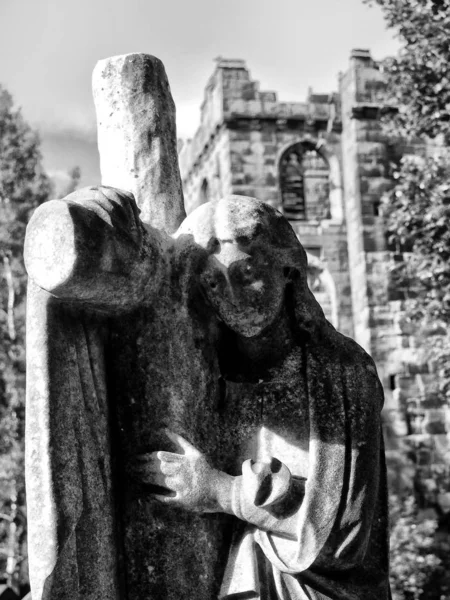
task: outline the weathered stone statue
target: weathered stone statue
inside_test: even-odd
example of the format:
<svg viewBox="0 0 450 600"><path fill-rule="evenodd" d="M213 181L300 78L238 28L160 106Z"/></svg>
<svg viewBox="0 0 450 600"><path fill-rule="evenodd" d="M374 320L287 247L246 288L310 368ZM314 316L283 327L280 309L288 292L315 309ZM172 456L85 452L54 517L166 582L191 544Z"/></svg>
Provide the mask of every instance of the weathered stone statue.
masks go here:
<svg viewBox="0 0 450 600"><path fill-rule="evenodd" d="M172 100L161 62L147 55L129 55L100 62L94 84L99 122L99 141L104 184L115 187L88 188L42 206L29 224L25 257L30 277L28 326L27 479L32 600L212 599L217 598L384 600L389 599L386 488L380 417L383 395L373 362L356 343L334 331L306 285L306 255L285 217L256 199L235 196L203 205L183 221L182 197L177 168Z"/></svg>

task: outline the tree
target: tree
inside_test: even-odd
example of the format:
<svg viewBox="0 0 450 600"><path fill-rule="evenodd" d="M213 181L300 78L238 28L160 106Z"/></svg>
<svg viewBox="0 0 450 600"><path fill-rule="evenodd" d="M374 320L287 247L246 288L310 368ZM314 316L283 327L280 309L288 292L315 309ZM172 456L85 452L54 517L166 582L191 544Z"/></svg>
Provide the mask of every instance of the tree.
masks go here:
<svg viewBox="0 0 450 600"><path fill-rule="evenodd" d="M404 498L391 495L390 504L391 535L390 540L391 549L390 572L391 587L393 600L442 600L447 599L450 592L450 574L445 564L450 547L448 543L436 543L436 520L432 518L419 519L417 508L413 498Z"/></svg>
<svg viewBox="0 0 450 600"><path fill-rule="evenodd" d="M392 119L388 119L390 129L408 138L424 135L434 139L441 134L445 139L450 139L450 77L448 66L450 59L449 33L450 29L450 0L362 0L370 5L376 4L380 6L388 26L396 32L402 46L398 56L385 61L385 68L388 79L389 100L398 107L398 114Z"/></svg>
<svg viewBox="0 0 450 600"><path fill-rule="evenodd" d="M397 106L398 112L385 114L384 124L388 132L404 139L421 139L428 147L428 156L424 158L406 156L393 167L394 186L384 199L383 209L389 241L398 254L402 253L404 261L398 261L393 275L397 289L402 289L406 300L407 317L416 323L427 358L434 362L440 377L442 394L450 400L450 337L447 332L450 321L450 233L448 225L450 214L450 170L448 166L450 135L450 81L448 67L450 59L450 0L363 0L368 4L380 6L388 26L394 30L403 45L398 56L385 61L384 66L387 79L388 104Z"/></svg>
<svg viewBox="0 0 450 600"><path fill-rule="evenodd" d="M81 177L81 172L80 167L76 166L65 172L59 171L52 173L52 193L51 191L52 198L58 199L63 198L73 192L78 187Z"/></svg>
<svg viewBox="0 0 450 600"><path fill-rule="evenodd" d="M406 157L393 167L394 187L385 197L384 212L391 243L399 250L408 250L402 275L405 279L404 290L409 286L414 297L413 312L416 319L436 318L447 324L450 318L450 273L446 264L450 257L450 239L447 225L450 205L450 171L446 164L450 155L450 82L448 66L450 59L450 0L362 0L370 5L379 5L389 27L395 31L402 44L399 56L385 60L384 68L387 79L388 105L396 105L398 112L389 111L384 118L385 127L400 138L412 140L419 138L428 145L428 158Z"/></svg>
<svg viewBox="0 0 450 600"><path fill-rule="evenodd" d="M26 277L22 252L26 225L35 207L47 199L51 188L49 180L42 168L38 136L23 119L20 111L14 107L11 95L0 85L0 276L2 283L0 290L0 573L5 572L10 583L17 570L22 541L26 528L23 462L24 425L25 351L25 311Z"/></svg>
<svg viewBox="0 0 450 600"><path fill-rule="evenodd" d="M402 159L398 168L393 173L396 186L385 196L383 210L390 242L397 253L402 252L406 261L399 264L398 283L409 303L410 315L417 322L440 324L447 326L450 322L450 230L448 226L450 215L450 170L447 157L443 155L428 158L407 156Z"/></svg>
<svg viewBox="0 0 450 600"><path fill-rule="evenodd" d="M450 234L448 225L450 214L450 170L447 163L450 155L450 82L448 66L450 59L450 0L362 0L369 4L380 6L388 26L395 30L402 46L398 56L385 61L389 105L395 104L399 112L386 114L383 121L388 132L408 140L421 138L428 146L427 158L405 157L393 168L394 186L384 199L384 213L389 240L399 253L403 252L404 262L399 261L394 274L396 286L403 288L409 318L418 324L424 350L435 363L441 378L441 392L450 400L450 337L447 332L450 321Z"/></svg>

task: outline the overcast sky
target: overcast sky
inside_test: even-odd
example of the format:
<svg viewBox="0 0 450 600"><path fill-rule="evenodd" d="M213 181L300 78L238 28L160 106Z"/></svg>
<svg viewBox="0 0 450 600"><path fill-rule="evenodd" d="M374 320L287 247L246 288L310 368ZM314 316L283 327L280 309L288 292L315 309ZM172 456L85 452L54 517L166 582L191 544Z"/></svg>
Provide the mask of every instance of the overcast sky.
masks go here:
<svg viewBox="0 0 450 600"><path fill-rule="evenodd" d="M213 59L218 56L245 59L254 79L260 80L262 89L277 91L281 100L303 100L310 85L316 92L327 92L337 89L337 74L347 68L351 48L369 48L376 60L396 51L397 43L385 29L380 9L367 7L361 0L79 0L0 0L0 81L13 95L27 119L40 129L44 144L46 162L50 169L69 167L87 160L82 148L95 140L95 122L91 91L91 74L96 61L108 56L133 52L146 52L156 55L164 62L177 108L178 133L181 138L191 136L197 127L204 86L214 67Z"/></svg>

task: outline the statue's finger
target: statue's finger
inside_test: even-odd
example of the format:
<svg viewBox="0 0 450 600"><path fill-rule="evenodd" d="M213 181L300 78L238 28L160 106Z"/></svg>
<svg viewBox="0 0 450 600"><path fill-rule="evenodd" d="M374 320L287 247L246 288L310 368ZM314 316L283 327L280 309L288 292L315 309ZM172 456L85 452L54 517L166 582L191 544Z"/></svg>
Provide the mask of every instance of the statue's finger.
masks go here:
<svg viewBox="0 0 450 600"><path fill-rule="evenodd" d="M138 456L132 466L132 470L136 471L145 472L145 471L152 472L161 472L161 460L157 456L157 452L149 454Z"/></svg>
<svg viewBox="0 0 450 600"><path fill-rule="evenodd" d="M160 451L156 453L156 458L160 461L178 463L182 461L183 457L182 455L174 453L164 451Z"/></svg>
<svg viewBox="0 0 450 600"><path fill-rule="evenodd" d="M151 496L157 500L162 503L169 504L177 504L178 500L176 496L170 496L155 494L151 494Z"/></svg>
<svg viewBox="0 0 450 600"><path fill-rule="evenodd" d="M181 462L171 462L161 461L160 464L160 470L163 474L168 475L173 475L179 472L181 466Z"/></svg>
<svg viewBox="0 0 450 600"><path fill-rule="evenodd" d="M154 453L144 453L134 457L134 461L135 460L138 462L144 462L152 460L153 454L156 454Z"/></svg>
<svg viewBox="0 0 450 600"><path fill-rule="evenodd" d="M184 438L180 435L173 432L170 429L166 428L165 431L166 434L173 443L181 450L185 453L191 453L193 452L198 453L198 450Z"/></svg>
<svg viewBox="0 0 450 600"><path fill-rule="evenodd" d="M154 474L162 472L159 461L158 464L153 463L149 463L134 465L130 468L133 472L141 476L145 476L147 474Z"/></svg>
<svg viewBox="0 0 450 600"><path fill-rule="evenodd" d="M133 465L131 468L132 474L143 483L163 487L170 490L172 486L171 487L170 473L165 474L161 468L161 464L158 460L157 462L149 463L138 465Z"/></svg>
<svg viewBox="0 0 450 600"><path fill-rule="evenodd" d="M155 472L146 471L146 472L142 474L141 478L143 482L150 485L154 485L165 488L170 489L165 475L159 471Z"/></svg>
<svg viewBox="0 0 450 600"><path fill-rule="evenodd" d="M155 470L147 464L135 464L130 466L130 472L131 476L142 481L147 481L147 478L151 477L155 474Z"/></svg>

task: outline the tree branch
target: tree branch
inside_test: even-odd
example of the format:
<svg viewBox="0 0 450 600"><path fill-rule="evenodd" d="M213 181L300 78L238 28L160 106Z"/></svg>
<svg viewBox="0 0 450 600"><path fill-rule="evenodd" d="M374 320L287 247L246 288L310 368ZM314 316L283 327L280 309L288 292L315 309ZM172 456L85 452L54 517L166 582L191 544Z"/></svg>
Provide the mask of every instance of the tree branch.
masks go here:
<svg viewBox="0 0 450 600"><path fill-rule="evenodd" d="M10 262L8 256L3 255L3 261L5 273L5 278L7 283L8 291L7 314L8 335L13 342L16 338L16 333L14 315L14 307L15 297L14 284L12 272Z"/></svg>

